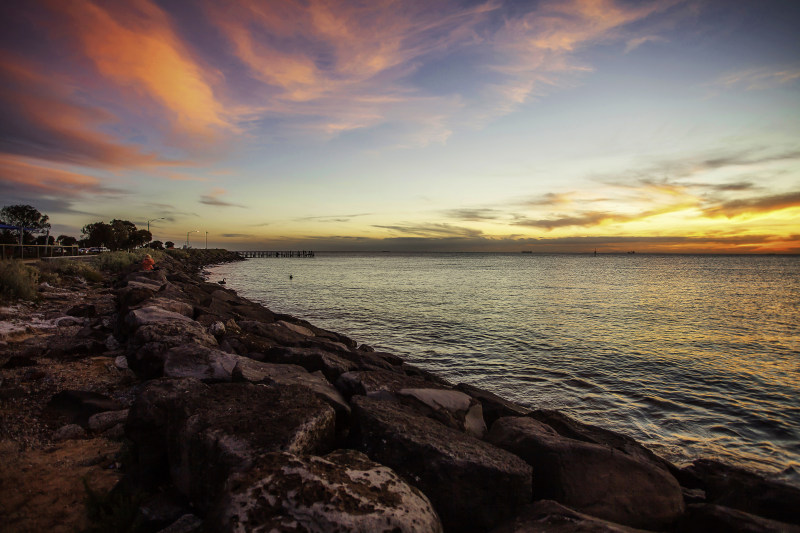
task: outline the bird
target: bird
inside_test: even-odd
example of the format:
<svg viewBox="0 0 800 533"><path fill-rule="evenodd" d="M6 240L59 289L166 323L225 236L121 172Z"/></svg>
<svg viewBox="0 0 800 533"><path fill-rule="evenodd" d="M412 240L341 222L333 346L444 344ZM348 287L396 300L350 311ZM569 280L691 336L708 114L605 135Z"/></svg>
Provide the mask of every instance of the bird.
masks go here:
<svg viewBox="0 0 800 533"><path fill-rule="evenodd" d="M293 279L293 275L290 274L289 277L290 281L291 280Z"/></svg>
<svg viewBox="0 0 800 533"><path fill-rule="evenodd" d="M216 282L221 285L225 285L226 283L226 278L221 279L223 280Z"/></svg>

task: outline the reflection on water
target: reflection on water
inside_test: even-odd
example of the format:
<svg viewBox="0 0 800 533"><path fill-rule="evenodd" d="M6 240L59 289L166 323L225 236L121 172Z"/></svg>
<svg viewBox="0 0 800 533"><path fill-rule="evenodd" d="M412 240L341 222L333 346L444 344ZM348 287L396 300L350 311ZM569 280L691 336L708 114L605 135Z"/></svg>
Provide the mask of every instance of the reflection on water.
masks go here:
<svg viewBox="0 0 800 533"><path fill-rule="evenodd" d="M626 433L677 462L704 455L774 472L790 469L784 477L800 485L789 467L800 468L800 257L773 256L543 255L518 254L319 254L313 259L256 259L214 268L212 279L227 277L228 286L276 311L303 317L322 327L348 334L358 341L405 356L455 382L471 382L528 406L561 409L584 421Z"/></svg>

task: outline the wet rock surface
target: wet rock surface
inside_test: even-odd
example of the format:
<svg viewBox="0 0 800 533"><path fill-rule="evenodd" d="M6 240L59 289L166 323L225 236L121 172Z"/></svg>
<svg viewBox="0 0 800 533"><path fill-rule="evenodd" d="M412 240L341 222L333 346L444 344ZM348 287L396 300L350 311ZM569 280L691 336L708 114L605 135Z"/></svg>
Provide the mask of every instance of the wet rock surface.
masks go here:
<svg viewBox="0 0 800 533"><path fill-rule="evenodd" d="M456 386L394 354L379 351L295 317L277 314L197 275L203 254L187 255L184 264L168 260L157 272L129 272L98 286L45 287L39 310L23 305L2 309L0 319L7 321L0 346L0 435L21 445L2 469L19 463L46 464L49 455L25 455L25 442L39 442L75 453L83 470L104 481L98 486L136 502L142 531L489 531L504 532L553 531L631 532L638 529L662 531L797 531L800 490L715 461L700 460L680 470L628 437L578 421L556 411L529 409L467 383ZM53 529L29 512L28 529ZM71 478L63 494L80 493L79 475ZM20 501L0 482L0 501ZM10 530L26 530L18 512ZM20 485L27 477L19 472L10 475ZM27 323L15 318L24 310ZM39 499L28 508L43 508Z"/></svg>

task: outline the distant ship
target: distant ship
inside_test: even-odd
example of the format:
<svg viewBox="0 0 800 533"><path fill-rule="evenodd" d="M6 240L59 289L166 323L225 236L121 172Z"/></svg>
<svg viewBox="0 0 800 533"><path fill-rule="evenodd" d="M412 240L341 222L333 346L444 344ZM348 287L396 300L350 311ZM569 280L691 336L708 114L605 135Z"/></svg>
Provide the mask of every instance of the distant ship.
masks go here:
<svg viewBox="0 0 800 533"><path fill-rule="evenodd" d="M520 253L526 254L530 254L534 253L532 251L524 250Z"/></svg>

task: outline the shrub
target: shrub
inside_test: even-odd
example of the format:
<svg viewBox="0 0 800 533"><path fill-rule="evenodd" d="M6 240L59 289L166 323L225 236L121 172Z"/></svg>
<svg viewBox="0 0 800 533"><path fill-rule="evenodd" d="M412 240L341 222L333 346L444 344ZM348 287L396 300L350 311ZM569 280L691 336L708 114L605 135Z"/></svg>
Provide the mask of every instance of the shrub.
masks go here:
<svg viewBox="0 0 800 533"><path fill-rule="evenodd" d="M0 261L0 299L7 300L18 299L31 300L35 300L37 296L38 274L37 270L17 260L7 260L5 261Z"/></svg>
<svg viewBox="0 0 800 533"><path fill-rule="evenodd" d="M47 261L42 261L37 265L41 274L41 280L56 285L59 281L59 276L66 277L81 277L88 281L97 282L102 281L102 274L91 265L83 260L65 258Z"/></svg>
<svg viewBox="0 0 800 533"><path fill-rule="evenodd" d="M119 273L131 269L132 266L141 264L145 255L150 254L157 263L165 257L165 252L141 248L130 252L119 251L117 252L105 252L93 257L92 262L97 269L113 273Z"/></svg>

